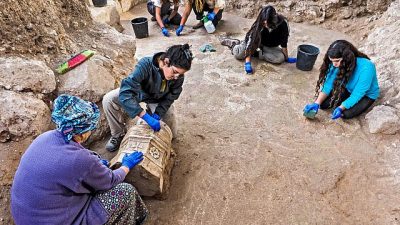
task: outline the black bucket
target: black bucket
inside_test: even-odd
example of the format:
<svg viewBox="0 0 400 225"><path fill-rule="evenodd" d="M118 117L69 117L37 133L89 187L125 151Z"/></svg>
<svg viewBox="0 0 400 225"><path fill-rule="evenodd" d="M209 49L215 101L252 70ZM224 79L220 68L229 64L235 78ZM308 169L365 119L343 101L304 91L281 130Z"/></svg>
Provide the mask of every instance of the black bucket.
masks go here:
<svg viewBox="0 0 400 225"><path fill-rule="evenodd" d="M318 55L320 52L319 48L315 46L311 45L304 44L298 46L297 58L296 67L300 70L304 71L308 71L312 70Z"/></svg>
<svg viewBox="0 0 400 225"><path fill-rule="evenodd" d="M131 21L136 38L140 39L141 38L145 38L149 36L148 27L148 22L147 18L143 17L139 17L132 20Z"/></svg>
<svg viewBox="0 0 400 225"><path fill-rule="evenodd" d="M96 7L102 7L107 5L107 0L92 0L93 5Z"/></svg>

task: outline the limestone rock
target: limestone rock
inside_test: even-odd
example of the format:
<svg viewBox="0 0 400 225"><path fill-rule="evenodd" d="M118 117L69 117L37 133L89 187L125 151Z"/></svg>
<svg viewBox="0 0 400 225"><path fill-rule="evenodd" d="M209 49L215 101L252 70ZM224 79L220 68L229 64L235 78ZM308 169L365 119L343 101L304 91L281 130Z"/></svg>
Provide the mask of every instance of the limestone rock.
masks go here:
<svg viewBox="0 0 400 225"><path fill-rule="evenodd" d="M388 11L384 13L379 21L382 25L377 26L375 30L369 35L362 50L371 57L375 64L376 65L381 92L384 101L391 101L393 105L397 103L392 101L393 97L399 94L400 76L399 77L400 65L400 45L398 44L400 41L400 13L400 1L396 0L389 8Z"/></svg>
<svg viewBox="0 0 400 225"><path fill-rule="evenodd" d="M399 129L400 131L400 119L396 113L396 109L393 108L388 106L381 105L373 108L373 110L368 113L365 117L367 121L369 127L369 131L372 133L395 134Z"/></svg>
<svg viewBox="0 0 400 225"><path fill-rule="evenodd" d="M44 102L34 97L28 95L6 90L2 90L0 93L0 142L5 142L9 140L14 140L28 136L35 136L40 134L48 129L51 121L50 116L50 110Z"/></svg>
<svg viewBox="0 0 400 225"><path fill-rule="evenodd" d="M101 102L100 102L96 104L99 108L100 112L100 118L96 128L92 133L90 137L85 143L85 144L89 145L94 142L100 140L104 137L110 132L110 129L106 118L105 115Z"/></svg>
<svg viewBox="0 0 400 225"><path fill-rule="evenodd" d="M141 3L146 2L146 0L115 0L119 2L119 4L121 7L122 12L126 12L130 10L130 9L136 5L140 4Z"/></svg>
<svg viewBox="0 0 400 225"><path fill-rule="evenodd" d="M31 91L41 93L50 93L55 90L56 86L55 76L53 72L45 63L41 61L31 60L27 60L20 58L0 58L0 86L6 89L16 91Z"/></svg>
<svg viewBox="0 0 400 225"><path fill-rule="evenodd" d="M58 94L69 94L78 96L86 100L94 102L99 102L105 94L114 88L115 81L109 71L104 67L103 62L103 57L95 55L90 59L74 69L60 76L60 84L58 90Z"/></svg>
<svg viewBox="0 0 400 225"><path fill-rule="evenodd" d="M101 23L105 23L110 25L111 26L120 26L120 16L117 9L117 5L115 1L112 0L108 0L106 6L102 7L98 7L90 6L89 9L93 20Z"/></svg>

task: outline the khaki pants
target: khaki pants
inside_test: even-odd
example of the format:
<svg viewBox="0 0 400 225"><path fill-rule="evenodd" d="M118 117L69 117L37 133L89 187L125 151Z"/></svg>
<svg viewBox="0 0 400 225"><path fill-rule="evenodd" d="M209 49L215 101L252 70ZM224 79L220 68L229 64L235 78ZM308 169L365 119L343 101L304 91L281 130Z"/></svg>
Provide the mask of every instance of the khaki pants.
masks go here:
<svg viewBox="0 0 400 225"><path fill-rule="evenodd" d="M262 46L262 51L263 53L259 55L259 58L271 63L276 64L280 64L284 62L285 61L285 57L280 47L268 47ZM239 44L234 46L232 50L233 55L236 59L241 60L245 59L245 44L243 41Z"/></svg>
<svg viewBox="0 0 400 225"><path fill-rule="evenodd" d="M104 111L111 131L111 135L114 137L124 136L127 130L126 124L128 117L127 113L124 110L119 101L119 88L107 93L103 98L102 102ZM177 135L176 122L174 106L172 105L162 119L166 124L170 127L174 138ZM154 103L146 104L153 114L158 104ZM138 117L134 118L137 119Z"/></svg>

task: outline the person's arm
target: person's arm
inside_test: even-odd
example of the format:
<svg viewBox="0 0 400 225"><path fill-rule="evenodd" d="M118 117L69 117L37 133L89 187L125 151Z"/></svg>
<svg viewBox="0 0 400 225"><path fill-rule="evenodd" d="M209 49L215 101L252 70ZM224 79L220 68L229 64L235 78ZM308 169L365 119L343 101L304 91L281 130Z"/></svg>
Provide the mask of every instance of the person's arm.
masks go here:
<svg viewBox="0 0 400 225"><path fill-rule="evenodd" d="M282 52L283 52L285 59L286 62L288 58L288 51L287 47L289 35L289 25L287 21L285 19L284 22L281 23L285 23L281 25L285 27L282 28L282 37L283 37L281 41Z"/></svg>
<svg viewBox="0 0 400 225"><path fill-rule="evenodd" d="M130 118L134 118L138 115L143 111L139 104L142 99L147 95L141 88L141 83L145 78L146 71L140 60L134 70L128 77L122 80L119 95L119 100L122 106L129 116Z"/></svg>
<svg viewBox="0 0 400 225"><path fill-rule="evenodd" d="M283 48L282 49L282 53L284 54L285 60L285 62L288 58L288 51L287 47Z"/></svg>
<svg viewBox="0 0 400 225"><path fill-rule="evenodd" d="M341 106L346 109L348 109L352 107L357 103L364 97L371 86L373 80L376 75L376 70L375 66L371 63L372 64L367 64L361 65L364 67L362 70L358 71L358 74L354 74L351 76L356 76L356 78L359 77L357 82L355 85L354 89L351 94L346 100L342 102Z"/></svg>
<svg viewBox="0 0 400 225"><path fill-rule="evenodd" d="M251 56L247 56L245 59L245 62L251 62Z"/></svg>
<svg viewBox="0 0 400 225"><path fill-rule="evenodd" d="M217 15L219 11L220 8L219 7L215 7L213 10L214 14Z"/></svg>
<svg viewBox="0 0 400 225"><path fill-rule="evenodd" d="M155 9L155 16L156 20L159 25L161 29L165 27L165 26L162 20L161 15L161 8L156 6Z"/></svg>
<svg viewBox="0 0 400 225"><path fill-rule="evenodd" d="M182 17L180 24L182 26L184 26L185 25L190 14L192 9L192 6L190 1L186 1L185 7Z"/></svg>
<svg viewBox="0 0 400 225"><path fill-rule="evenodd" d="M173 17L174 18L178 12L179 6L177 3L175 6L174 4L174 9L173 10L168 18L169 21L171 21Z"/></svg>
<svg viewBox="0 0 400 225"><path fill-rule="evenodd" d="M93 158L87 163L91 164L90 168L83 178L81 182L86 186L95 191L105 191L110 189L114 187L123 181L127 175L126 168L121 167L115 170L112 170L102 165L94 155Z"/></svg>
<svg viewBox="0 0 400 225"><path fill-rule="evenodd" d="M316 104L321 105L323 101L325 101L328 96L328 95L321 91L322 92L319 92L317 99L316 98L315 103L318 103Z"/></svg>
<svg viewBox="0 0 400 225"><path fill-rule="evenodd" d="M175 100L177 100L179 97L183 89L182 86L183 86L184 78L181 78L177 80L172 81L175 82L173 86L171 88L168 94L160 101L155 110L155 114L159 115L162 118L166 113Z"/></svg>

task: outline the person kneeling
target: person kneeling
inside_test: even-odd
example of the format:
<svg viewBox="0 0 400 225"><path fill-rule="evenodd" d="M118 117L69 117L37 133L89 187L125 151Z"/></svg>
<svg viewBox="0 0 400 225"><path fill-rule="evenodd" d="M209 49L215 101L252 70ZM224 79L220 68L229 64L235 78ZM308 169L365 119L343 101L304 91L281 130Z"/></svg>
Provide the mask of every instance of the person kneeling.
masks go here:
<svg viewBox="0 0 400 225"><path fill-rule="evenodd" d="M139 60L134 70L129 76L122 80L120 88L111 91L105 95L102 102L106 117L110 127L112 136L106 145L106 149L112 152L118 150L120 144L126 132L125 123L125 112L132 119L139 117L143 119L154 131L160 131L160 124L159 120L162 119L171 129L175 138L176 136L176 128L174 128L174 117L172 105L174 101L178 99L182 91L182 87L184 80L184 74L190 70L193 57L188 44L176 45L169 47L166 52L160 52L151 57L145 57ZM139 104L141 102L147 103L147 111L143 110Z"/></svg>
<svg viewBox="0 0 400 225"><path fill-rule="evenodd" d="M361 52L349 42L345 40L337 40L331 44L327 52L324 57L324 61L320 69L320 73L316 88L316 94L317 98L314 103L307 104L303 110L306 115L311 112L315 115L320 108L325 109L334 108L331 118L335 120L339 118L348 119L358 116L367 110L379 96L380 91L379 88L375 65L370 60L368 56Z"/></svg>
<svg viewBox="0 0 400 225"><path fill-rule="evenodd" d="M295 58L288 58L288 53L287 46L289 34L289 26L285 17L277 13L274 7L270 6L267 6L262 8L257 18L246 35L244 41L240 41L236 39L223 39L221 42L222 45L227 46L231 49L232 53L236 59L241 60L245 59L245 70L247 74L253 74L253 69L251 63L251 57L257 57L273 64L280 64L286 61L292 63ZM256 50L260 48L260 52Z"/></svg>

